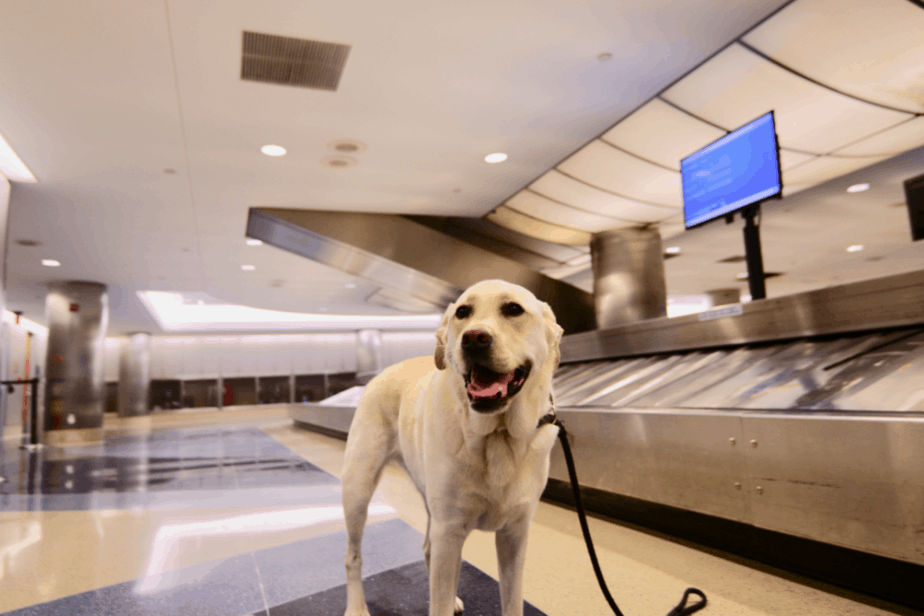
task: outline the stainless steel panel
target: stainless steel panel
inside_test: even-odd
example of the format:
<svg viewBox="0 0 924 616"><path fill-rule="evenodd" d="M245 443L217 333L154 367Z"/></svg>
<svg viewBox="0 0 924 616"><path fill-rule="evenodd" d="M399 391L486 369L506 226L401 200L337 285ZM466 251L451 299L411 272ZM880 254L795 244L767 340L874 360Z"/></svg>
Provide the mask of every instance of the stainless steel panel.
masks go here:
<svg viewBox="0 0 924 616"><path fill-rule="evenodd" d="M595 326L592 296L582 290L539 273L518 262L472 245L401 216L268 208L251 208L248 221L247 235L275 246L403 292L417 299L440 306L447 306L467 287L482 280L496 278L518 284L530 290L553 308L561 326L569 333L592 330Z"/></svg>
<svg viewBox="0 0 924 616"><path fill-rule="evenodd" d="M298 423L310 426L315 426L342 433L347 435L355 412L355 407L327 406L320 404L307 403L290 406L288 416Z"/></svg>
<svg viewBox="0 0 924 616"><path fill-rule="evenodd" d="M562 340L562 362L571 362L718 347L840 333L855 332L924 324L924 270L827 288L806 293L739 304L740 314L711 319L709 312L673 318L655 319L609 329L567 335Z"/></svg>
<svg viewBox="0 0 924 616"><path fill-rule="evenodd" d="M749 522L748 501L741 487L747 480L743 455L741 419L735 415L721 412L581 409L575 408L559 408L559 413L569 433L580 485L739 521ZM555 447L552 454L550 477L568 482L568 476L561 448Z"/></svg>
<svg viewBox="0 0 924 616"><path fill-rule="evenodd" d="M662 243L659 231L655 228L627 228L607 231L593 235L591 245L594 298L597 323L599 328L610 328L647 319L666 317L666 289Z"/></svg>
<svg viewBox="0 0 924 616"><path fill-rule="evenodd" d="M924 565L924 417L884 417L867 415L781 414L744 414L742 418L747 455L748 483L753 525Z"/></svg>

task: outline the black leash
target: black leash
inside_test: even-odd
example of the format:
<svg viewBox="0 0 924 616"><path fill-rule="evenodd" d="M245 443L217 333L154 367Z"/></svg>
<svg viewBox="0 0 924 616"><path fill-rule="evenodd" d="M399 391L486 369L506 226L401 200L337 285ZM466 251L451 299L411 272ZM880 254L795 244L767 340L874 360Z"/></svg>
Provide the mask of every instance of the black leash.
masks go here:
<svg viewBox="0 0 924 616"><path fill-rule="evenodd" d="M539 426L551 423L559 427L558 437L562 445L564 453L582 531L596 577L603 593L610 607L617 616L624 616L609 592L597 559L586 519L586 515L583 507L573 459L564 424L556 415L553 407L552 411L540 420ZM686 590L680 603L669 612L666 616L687 616L705 608L707 601L706 596L701 590L691 587ZM699 602L686 606L690 594L696 595L701 598Z"/></svg>

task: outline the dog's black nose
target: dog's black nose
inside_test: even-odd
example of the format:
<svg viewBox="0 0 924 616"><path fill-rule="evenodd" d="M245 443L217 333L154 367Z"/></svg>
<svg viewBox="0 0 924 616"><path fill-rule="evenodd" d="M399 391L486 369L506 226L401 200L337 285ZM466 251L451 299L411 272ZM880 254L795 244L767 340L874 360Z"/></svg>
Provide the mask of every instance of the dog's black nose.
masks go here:
<svg viewBox="0 0 924 616"><path fill-rule="evenodd" d="M470 352L474 352L486 350L491 346L493 339L491 335L481 330L469 330L463 334L461 344L462 350Z"/></svg>

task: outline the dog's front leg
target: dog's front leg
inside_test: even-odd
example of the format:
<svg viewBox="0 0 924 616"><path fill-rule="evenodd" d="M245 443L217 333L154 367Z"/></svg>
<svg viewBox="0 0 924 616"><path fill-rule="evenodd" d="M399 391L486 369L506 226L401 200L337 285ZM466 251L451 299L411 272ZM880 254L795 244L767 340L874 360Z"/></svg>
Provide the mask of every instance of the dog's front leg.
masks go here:
<svg viewBox="0 0 924 616"><path fill-rule="evenodd" d="M499 571L502 612L503 616L523 616L523 578L528 534L531 516L524 515L496 532L495 537Z"/></svg>
<svg viewBox="0 0 924 616"><path fill-rule="evenodd" d="M429 575L430 579L430 603L429 616L453 616L456 606L456 599L462 554L462 548L467 535L459 529L448 529L442 524L431 518L429 531L430 541Z"/></svg>

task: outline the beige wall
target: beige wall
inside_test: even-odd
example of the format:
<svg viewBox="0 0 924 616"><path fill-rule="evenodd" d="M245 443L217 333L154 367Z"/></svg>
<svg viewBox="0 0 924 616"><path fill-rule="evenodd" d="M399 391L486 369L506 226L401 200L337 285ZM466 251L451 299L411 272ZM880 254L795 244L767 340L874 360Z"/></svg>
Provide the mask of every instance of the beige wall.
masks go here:
<svg viewBox="0 0 924 616"><path fill-rule="evenodd" d="M6 275L6 252L7 230L10 190L10 185L4 176L0 173L0 317L5 309ZM4 427L9 420L6 413L7 403L6 388L0 388L0 437L2 437ZM6 353L0 351L0 380L8 379ZM0 326L0 350L7 349L7 342L4 337L3 328Z"/></svg>

